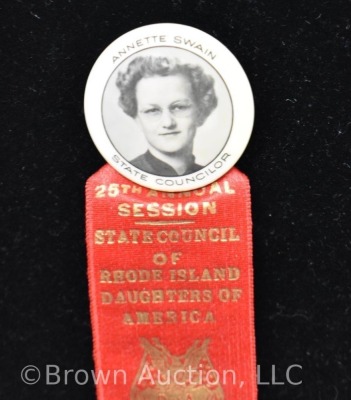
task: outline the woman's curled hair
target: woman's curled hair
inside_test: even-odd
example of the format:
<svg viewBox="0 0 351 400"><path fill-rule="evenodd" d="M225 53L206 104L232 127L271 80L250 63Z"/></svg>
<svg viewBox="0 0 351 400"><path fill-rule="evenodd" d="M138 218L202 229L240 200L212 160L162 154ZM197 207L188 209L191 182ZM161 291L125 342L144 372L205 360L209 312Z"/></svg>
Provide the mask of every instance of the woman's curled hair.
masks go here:
<svg viewBox="0 0 351 400"><path fill-rule="evenodd" d="M167 76L180 74L186 77L190 82L194 99L198 110L197 126L202 125L206 119L217 106L217 98L214 89L214 79L210 76L204 73L202 67L189 64L182 64L177 60L172 58L148 56L149 57L137 57L129 64L126 72L119 72L117 79L116 84L120 92L119 104L125 113L134 119L137 115L136 85L141 79L156 76Z"/></svg>

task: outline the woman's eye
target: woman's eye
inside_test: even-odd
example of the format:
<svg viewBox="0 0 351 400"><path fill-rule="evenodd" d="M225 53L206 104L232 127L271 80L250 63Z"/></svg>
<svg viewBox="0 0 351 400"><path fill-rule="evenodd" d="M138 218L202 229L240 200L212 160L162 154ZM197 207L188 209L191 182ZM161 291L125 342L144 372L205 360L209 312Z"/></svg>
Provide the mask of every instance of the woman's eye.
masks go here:
<svg viewBox="0 0 351 400"><path fill-rule="evenodd" d="M159 113L160 111L160 109L156 108L151 108L141 111L145 114L150 115L154 115Z"/></svg>
<svg viewBox="0 0 351 400"><path fill-rule="evenodd" d="M174 105L173 105L171 109L174 111L186 111L190 109L191 107L191 105L189 104L176 104Z"/></svg>

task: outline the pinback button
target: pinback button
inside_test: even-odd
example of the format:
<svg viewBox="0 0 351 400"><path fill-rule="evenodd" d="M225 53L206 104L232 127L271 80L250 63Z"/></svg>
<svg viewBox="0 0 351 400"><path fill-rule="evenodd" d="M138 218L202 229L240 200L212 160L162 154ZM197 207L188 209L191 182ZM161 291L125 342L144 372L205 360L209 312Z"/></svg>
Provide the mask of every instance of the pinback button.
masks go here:
<svg viewBox="0 0 351 400"><path fill-rule="evenodd" d="M140 27L123 35L106 48L97 60L89 76L85 93L85 115L88 128L95 145L107 162L121 174L135 183L156 190L174 192L194 190L214 182L231 169L245 150L251 134L254 118L254 104L251 88L245 72L233 54L215 38L197 29L184 25L164 23Z"/></svg>

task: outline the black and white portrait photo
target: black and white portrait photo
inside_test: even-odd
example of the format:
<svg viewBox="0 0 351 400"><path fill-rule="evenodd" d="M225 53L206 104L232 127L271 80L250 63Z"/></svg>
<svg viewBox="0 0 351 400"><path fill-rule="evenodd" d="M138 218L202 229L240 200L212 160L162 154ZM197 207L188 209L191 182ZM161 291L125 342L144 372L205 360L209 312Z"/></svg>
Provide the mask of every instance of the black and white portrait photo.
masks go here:
<svg viewBox="0 0 351 400"><path fill-rule="evenodd" d="M222 150L230 134L233 118L231 99L225 84L216 70L202 58L186 50L169 47L143 50L128 58L118 66L111 76L106 85L103 98L102 111L105 129L110 140L118 152L133 166L147 173L160 176L173 177L191 174L200 170L212 161Z"/></svg>

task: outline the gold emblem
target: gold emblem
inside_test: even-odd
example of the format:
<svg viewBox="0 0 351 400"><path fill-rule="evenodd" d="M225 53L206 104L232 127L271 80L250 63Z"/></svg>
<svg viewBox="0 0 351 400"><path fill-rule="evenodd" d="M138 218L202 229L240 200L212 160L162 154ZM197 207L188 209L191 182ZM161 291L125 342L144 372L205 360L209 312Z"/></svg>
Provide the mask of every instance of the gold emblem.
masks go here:
<svg viewBox="0 0 351 400"><path fill-rule="evenodd" d="M208 354L209 338L203 341L197 340L190 346L184 355L172 355L167 348L156 337L150 341L141 337L141 345L144 349L144 354L137 374L134 380L131 390L131 400L224 400L224 394L221 386L219 382L219 375L214 368Z"/></svg>

